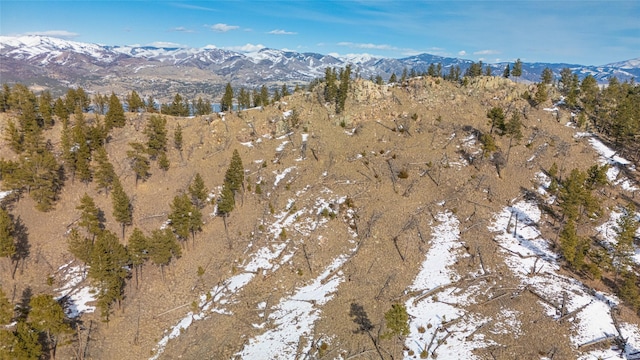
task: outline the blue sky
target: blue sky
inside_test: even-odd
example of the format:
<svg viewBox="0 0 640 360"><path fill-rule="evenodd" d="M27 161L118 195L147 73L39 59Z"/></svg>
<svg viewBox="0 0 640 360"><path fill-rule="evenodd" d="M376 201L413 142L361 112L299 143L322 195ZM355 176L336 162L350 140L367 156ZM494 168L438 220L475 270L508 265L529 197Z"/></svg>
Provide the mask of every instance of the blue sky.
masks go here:
<svg viewBox="0 0 640 360"><path fill-rule="evenodd" d="M0 0L0 35L44 34L78 41L114 45L150 45L200 47L208 45L240 51L254 50L262 47L340 55L365 53L377 56L398 58L423 53L493 62L512 61L519 58L527 62L557 62L598 65L640 57L640 1L544 1L505 0L499 1L361 1L357 0L343 1L300 0L296 1L147 1L141 0L109 1L68 0L64 1Z"/></svg>

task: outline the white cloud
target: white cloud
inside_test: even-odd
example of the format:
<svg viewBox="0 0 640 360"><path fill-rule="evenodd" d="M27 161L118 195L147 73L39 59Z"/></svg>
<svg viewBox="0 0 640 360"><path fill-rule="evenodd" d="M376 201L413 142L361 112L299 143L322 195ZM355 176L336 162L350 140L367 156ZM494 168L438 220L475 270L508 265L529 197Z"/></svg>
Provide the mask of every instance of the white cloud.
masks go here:
<svg viewBox="0 0 640 360"><path fill-rule="evenodd" d="M273 30L268 32L268 34L277 35L295 35L298 33L294 32L287 31L280 29L275 29Z"/></svg>
<svg viewBox="0 0 640 360"><path fill-rule="evenodd" d="M398 48L390 45L384 44L362 43L342 42L340 42L336 45L343 46L344 46L352 48L369 49L384 50L398 50Z"/></svg>
<svg viewBox="0 0 640 360"><path fill-rule="evenodd" d="M216 32L223 32L221 33L227 32L233 30L239 29L239 26L225 24L223 23L220 23L210 26L211 29Z"/></svg>
<svg viewBox="0 0 640 360"><path fill-rule="evenodd" d="M64 30L46 30L48 31L44 31L28 32L21 35L31 35L48 36L60 38L66 38L68 39L77 37L80 35L77 33Z"/></svg>
<svg viewBox="0 0 640 360"><path fill-rule="evenodd" d="M175 32L193 33L194 31L190 29L188 29L184 27L180 26L181 27L175 27L170 29L170 31Z"/></svg>
<svg viewBox="0 0 640 360"><path fill-rule="evenodd" d="M148 46L158 47L159 48L186 48L189 46L181 44L172 42L158 41L154 41L156 42L149 43Z"/></svg>
<svg viewBox="0 0 640 360"><path fill-rule="evenodd" d="M462 50L458 52L458 54L459 56L463 56L467 55L466 51L464 50Z"/></svg>
<svg viewBox="0 0 640 360"><path fill-rule="evenodd" d="M253 44L247 43L247 44L240 46L236 46L224 47L224 49L239 52L247 53L252 52L256 52L264 48L265 48L265 46L261 44Z"/></svg>
<svg viewBox="0 0 640 360"><path fill-rule="evenodd" d="M500 52L496 50L492 50L488 49L486 50L482 50L473 52L474 55L488 55L499 54Z"/></svg>

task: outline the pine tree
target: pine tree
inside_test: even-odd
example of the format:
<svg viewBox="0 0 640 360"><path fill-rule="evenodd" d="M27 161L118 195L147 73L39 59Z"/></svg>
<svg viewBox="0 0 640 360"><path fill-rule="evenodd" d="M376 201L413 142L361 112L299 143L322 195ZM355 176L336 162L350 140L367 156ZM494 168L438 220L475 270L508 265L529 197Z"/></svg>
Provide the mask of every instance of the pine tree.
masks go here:
<svg viewBox="0 0 640 360"><path fill-rule="evenodd" d="M14 223L9 212L0 206L0 257L5 257L11 260L16 252L16 243Z"/></svg>
<svg viewBox="0 0 640 360"><path fill-rule="evenodd" d="M517 78L519 78L521 75L522 77L522 63L520 59L518 58L514 64L513 68L511 72L511 75ZM516 78L516 81L517 83L517 79Z"/></svg>
<svg viewBox="0 0 640 360"><path fill-rule="evenodd" d="M113 91L109 99L109 105L108 110L105 116L105 127L108 132L113 128L121 128L126 124L126 120L123 107L120 101Z"/></svg>
<svg viewBox="0 0 640 360"><path fill-rule="evenodd" d="M112 193L113 215L117 222L121 223L122 229L122 236L124 239L125 228L128 224L129 226L132 222L132 208L130 200L119 181L115 181Z"/></svg>
<svg viewBox="0 0 640 360"><path fill-rule="evenodd" d="M167 139L166 118L161 116L152 115L148 120L144 132L147 137L147 152L152 160L155 160L160 153L166 151Z"/></svg>
<svg viewBox="0 0 640 360"><path fill-rule="evenodd" d="M235 206L235 201L233 193L226 181L223 186L220 198L217 201L217 212L219 216L223 217L223 221L226 229L227 227L226 223L226 219L233 210Z"/></svg>
<svg viewBox="0 0 640 360"><path fill-rule="evenodd" d="M183 144L183 140L182 129L180 125L181 124L177 124L174 131L174 146L177 150L181 152L182 150Z"/></svg>
<svg viewBox="0 0 640 360"><path fill-rule="evenodd" d="M93 240L104 228L104 225L102 219L101 210L95 205L94 201L86 192L81 199L79 205L75 208L81 211L80 219L78 225L85 228L88 234L92 236Z"/></svg>
<svg viewBox="0 0 640 360"><path fill-rule="evenodd" d="M505 78L509 78L511 74L510 67L510 66L511 65L507 64L503 72L503 77Z"/></svg>
<svg viewBox="0 0 640 360"><path fill-rule="evenodd" d="M74 118L75 122L71 133L73 144L73 151L72 149L75 170L75 174L81 182L88 183L91 181L93 176L90 165L91 159L91 150L88 144L88 136L87 138L88 129L81 107L76 107Z"/></svg>
<svg viewBox="0 0 640 360"><path fill-rule="evenodd" d="M81 235L77 228L72 228L67 239L67 243L69 252L77 259L81 261L90 266L91 260L91 254L93 247L93 242L92 240Z"/></svg>
<svg viewBox="0 0 640 360"><path fill-rule="evenodd" d="M69 118L69 114L63 101L61 98L58 98L54 103L53 111L60 121L68 120Z"/></svg>
<svg viewBox="0 0 640 360"><path fill-rule="evenodd" d="M94 105L96 105L97 113L101 115L104 115L107 107L108 99L106 96L99 93L95 94L93 100Z"/></svg>
<svg viewBox="0 0 640 360"><path fill-rule="evenodd" d="M94 174L96 185L98 189L103 189L107 196L109 192L112 189L114 184L118 179L114 169L113 165L109 162L108 155L105 148L102 146L97 148L95 158L97 165Z"/></svg>
<svg viewBox="0 0 640 360"><path fill-rule="evenodd" d="M198 208L193 205L187 194L184 194L175 196L173 201L170 205L171 209L169 216L170 225L174 232L181 241L186 241L190 233L194 239L195 237L195 232L201 230L202 222L202 215Z"/></svg>
<svg viewBox="0 0 640 360"><path fill-rule="evenodd" d="M534 100L537 106L538 106L547 101L548 97L548 93L547 88L545 83L540 83L536 84L536 92L534 96Z"/></svg>
<svg viewBox="0 0 640 360"><path fill-rule="evenodd" d="M235 149L232 156L230 165L226 172L224 181L228 186L231 191L235 194L239 190L244 187L244 169L241 158L237 149Z"/></svg>
<svg viewBox="0 0 640 360"><path fill-rule="evenodd" d="M493 134L493 130L495 129L499 131L499 134L502 134L505 130L505 117L503 109L499 107L494 107L488 110L486 115L489 120L490 130L490 134Z"/></svg>
<svg viewBox="0 0 640 360"><path fill-rule="evenodd" d="M30 360L39 360L42 354L42 347L39 341L39 332L31 327L32 326L24 321L18 321L16 329L10 337L9 348L8 353L11 355L5 358L9 359ZM0 347L0 355L2 355L2 351L7 348L3 346L4 347ZM3 334L5 330L0 330Z"/></svg>
<svg viewBox="0 0 640 360"><path fill-rule="evenodd" d="M170 166L170 162L166 152L164 152L164 151L160 153L157 160L159 168L164 171L166 172L169 168Z"/></svg>
<svg viewBox="0 0 640 360"><path fill-rule="evenodd" d="M546 67L544 68L541 74L541 83L547 85L548 85L552 84L554 76L553 72L550 68Z"/></svg>
<svg viewBox="0 0 640 360"><path fill-rule="evenodd" d="M1 287L0 288L0 326L9 324L12 320L14 316L14 308ZM3 344L1 340L0 344ZM2 354L1 349L0 354Z"/></svg>
<svg viewBox="0 0 640 360"><path fill-rule="evenodd" d="M337 95L338 89L336 83L337 79L337 75L335 69L327 67L325 70L325 77L324 79L326 84L324 92L325 102L331 102L335 101Z"/></svg>
<svg viewBox="0 0 640 360"><path fill-rule="evenodd" d="M146 112L153 113L157 112L156 103L155 105L155 100L152 96L150 94L146 102Z"/></svg>
<svg viewBox="0 0 640 360"><path fill-rule="evenodd" d="M291 95L288 89L286 84L283 84L281 90L281 96L283 97Z"/></svg>
<svg viewBox="0 0 640 360"><path fill-rule="evenodd" d="M128 107L129 112L138 112L142 109L144 108L144 103L143 101L135 90L134 90L129 94L127 95L126 100Z"/></svg>
<svg viewBox="0 0 640 360"><path fill-rule="evenodd" d="M193 181L190 185L188 189L189 194L191 198L192 203L197 207L201 209L205 206L206 200L208 196L209 191L205 185L200 173L196 173L195 177Z"/></svg>
<svg viewBox="0 0 640 360"><path fill-rule="evenodd" d="M128 240L127 250L131 259L131 263L135 270L136 282L136 287L138 286L139 272L141 277L141 270L142 266L149 258L149 240L140 229L136 227L133 231Z"/></svg>
<svg viewBox="0 0 640 360"><path fill-rule="evenodd" d="M632 257L634 253L633 241L639 226L637 219L634 204L630 203L625 207L623 215L617 220L616 235L616 242L614 246L613 257L613 264L617 274L621 273L624 270L632 263Z"/></svg>
<svg viewBox="0 0 640 360"><path fill-rule="evenodd" d="M336 113L340 113L344 110L348 92L349 90L349 86L351 74L351 65L347 65L344 69L341 70L340 75L340 82L336 96Z"/></svg>
<svg viewBox="0 0 640 360"><path fill-rule="evenodd" d="M111 305L116 301L120 302L123 298L123 292L125 280L128 275L126 267L129 263L129 258L125 247L119 243L117 235L111 232L105 230L97 237L91 253L91 265L89 268L88 275L92 280L93 284L98 288L97 297L97 305L101 310L101 314L105 322L109 320Z"/></svg>
<svg viewBox="0 0 640 360"><path fill-rule="evenodd" d="M396 72L392 73L388 81L389 84L392 84L397 82L397 77L395 73Z"/></svg>
<svg viewBox="0 0 640 360"><path fill-rule="evenodd" d="M53 126L53 101L51 93L47 90L40 94L38 101L38 108L40 115L42 119L44 128L48 129Z"/></svg>
<svg viewBox="0 0 640 360"><path fill-rule="evenodd" d="M149 259L156 265L160 266L163 279L164 279L164 267L170 264L171 258L179 258L181 255L181 249L179 244L177 243L176 238L170 229L166 228L163 230L153 230L149 240Z"/></svg>
<svg viewBox="0 0 640 360"><path fill-rule="evenodd" d="M578 236L575 223L572 219L569 219L563 228L559 236L560 242L560 247L564 258L571 267L576 270L580 270L584 264L585 251L584 240Z"/></svg>
<svg viewBox="0 0 640 360"><path fill-rule="evenodd" d="M61 168L51 151L44 150L30 155L22 159L20 166L22 177L22 182L28 190L31 197L36 203L36 209L43 211L47 211L51 209L62 187Z"/></svg>
<svg viewBox="0 0 640 360"><path fill-rule="evenodd" d="M268 88L264 85L261 86L260 93L261 105L263 106L267 106L269 103L269 95Z"/></svg>
<svg viewBox="0 0 640 360"><path fill-rule="evenodd" d="M386 333L380 337L389 339L396 336L400 337L408 335L410 333L409 328L409 319L407 311L405 306L400 303L395 303L397 304L392 304L392 308L384 314L387 329L388 329Z"/></svg>
<svg viewBox="0 0 640 360"><path fill-rule="evenodd" d="M151 174L149 173L150 167L150 162L146 155L146 150L143 144L134 142L128 144L131 146L132 150L127 151L127 156L130 162L132 168L136 176L135 181L137 187L137 185L139 180L146 180Z"/></svg>
<svg viewBox="0 0 640 360"><path fill-rule="evenodd" d="M230 83L226 83L225 91L220 103L222 113L223 112L232 112L234 94L233 89Z"/></svg>
<svg viewBox="0 0 640 360"><path fill-rule="evenodd" d="M56 350L60 337L67 333L71 333L71 328L66 322L64 310L60 304L54 299L52 295L46 294L43 294L32 297L29 303L30 309L28 316L28 320L32 327L46 335L46 344L49 350L50 359L55 359Z"/></svg>
<svg viewBox="0 0 640 360"><path fill-rule="evenodd" d="M24 137L21 131L11 119L8 119L7 124L5 139L9 144L9 146L14 152L18 154L24 152Z"/></svg>

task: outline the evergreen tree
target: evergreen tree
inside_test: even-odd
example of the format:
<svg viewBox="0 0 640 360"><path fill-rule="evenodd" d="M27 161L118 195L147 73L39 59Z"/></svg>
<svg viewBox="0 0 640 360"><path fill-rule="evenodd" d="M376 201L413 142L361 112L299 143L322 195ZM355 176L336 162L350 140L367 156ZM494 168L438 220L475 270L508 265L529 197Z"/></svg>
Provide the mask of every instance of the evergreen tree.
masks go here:
<svg viewBox="0 0 640 360"><path fill-rule="evenodd" d="M140 229L136 227L133 231L128 240L127 250L131 260L131 263L135 270L136 282L136 288L138 285L139 272L141 275L141 270L142 266L149 258L149 240Z"/></svg>
<svg viewBox="0 0 640 360"><path fill-rule="evenodd" d="M149 95L149 96L146 102L146 109L145 107L146 112L153 113L157 112L156 103L155 105L155 100L152 95Z"/></svg>
<svg viewBox="0 0 640 360"><path fill-rule="evenodd" d="M505 78L509 78L511 75L510 65L508 64L507 64L503 72L503 77Z"/></svg>
<svg viewBox="0 0 640 360"><path fill-rule="evenodd" d="M544 68L541 74L541 83L547 85L548 85L552 84L554 76L553 72L550 68L546 67Z"/></svg>
<svg viewBox="0 0 640 360"><path fill-rule="evenodd" d="M40 115L42 119L44 128L48 129L53 126L53 101L51 93L47 90L40 94L38 101L38 108Z"/></svg>
<svg viewBox="0 0 640 360"><path fill-rule="evenodd" d="M569 219L563 228L559 236L560 242L560 247L564 258L571 267L576 270L580 270L584 264L584 259L586 252L585 241L578 236L575 223L572 219Z"/></svg>
<svg viewBox="0 0 640 360"><path fill-rule="evenodd" d="M484 75L487 76L492 76L492 69L490 65L487 65L485 69L485 71Z"/></svg>
<svg viewBox="0 0 640 360"><path fill-rule="evenodd" d="M83 262L87 265L91 265L91 254L93 247L93 241L90 239L81 235L77 228L72 228L67 239L68 249L71 254L77 259Z"/></svg>
<svg viewBox="0 0 640 360"><path fill-rule="evenodd" d="M97 166L95 170L95 177L96 185L99 189L103 189L107 196L109 192L112 189L114 184L118 179L114 169L113 165L109 162L108 155L105 148L102 146L97 148L96 153L95 159L97 163Z"/></svg>
<svg viewBox="0 0 640 360"><path fill-rule="evenodd" d="M220 108L222 112L232 112L233 106L233 102L234 92L232 87L230 83L227 83L225 89L224 95L222 97L220 104Z"/></svg>
<svg viewBox="0 0 640 360"><path fill-rule="evenodd" d="M174 131L174 146L177 150L181 152L182 150L183 144L183 140L182 129L180 125L181 124L177 124Z"/></svg>
<svg viewBox="0 0 640 360"><path fill-rule="evenodd" d="M505 129L505 117L503 109L499 107L494 107L488 110L486 115L489 120L490 130L490 134L493 134L494 129L498 130L500 134L504 133Z"/></svg>
<svg viewBox="0 0 640 360"><path fill-rule="evenodd" d="M335 101L338 92L338 88L336 84L337 79L337 75L335 69L327 67L325 70L325 77L324 79L326 84L324 92L325 102L331 102Z"/></svg>
<svg viewBox="0 0 640 360"><path fill-rule="evenodd" d="M166 228L163 230L153 230L151 235L149 238L149 258L155 265L160 266L162 275L164 280L164 267L170 264L171 258L179 258L181 255L181 249L179 244L177 243L176 238L170 229Z"/></svg>
<svg viewBox="0 0 640 360"><path fill-rule="evenodd" d="M14 308L1 287L0 288L0 326L10 324L14 316ZM0 344L4 344L1 342L0 340ZM1 349L0 354L2 354Z"/></svg>
<svg viewBox="0 0 640 360"><path fill-rule="evenodd" d="M340 71L340 82L336 96L336 113L341 113L344 109L347 96L349 90L349 86L351 74L351 66L350 64Z"/></svg>
<svg viewBox="0 0 640 360"><path fill-rule="evenodd" d="M20 130L12 120L8 118L5 137L5 141L9 143L9 147L17 154L24 152L24 137Z"/></svg>
<svg viewBox="0 0 640 360"><path fill-rule="evenodd" d="M169 168L170 166L170 162L166 153L164 151L160 153L157 160L159 168L164 171L166 172Z"/></svg>
<svg viewBox="0 0 640 360"><path fill-rule="evenodd" d="M123 107L120 101L113 91L109 99L109 105L108 110L105 116L105 127L108 132L113 128L120 128L125 126L126 120Z"/></svg>
<svg viewBox="0 0 640 360"><path fill-rule="evenodd" d="M597 103L597 98L599 94L599 88L596 80L593 76L589 74L583 79L579 89L580 95L580 99L583 105L585 111L590 115L595 115L595 110Z"/></svg>
<svg viewBox="0 0 640 360"><path fill-rule="evenodd" d="M397 82L397 77L395 73L396 72L392 73L388 81L388 84L392 84Z"/></svg>
<svg viewBox="0 0 640 360"><path fill-rule="evenodd" d="M130 200L119 181L115 181L112 193L113 215L117 222L121 223L122 229L122 236L124 239L124 234L126 225L130 225L132 222L132 208Z"/></svg>
<svg viewBox="0 0 640 360"><path fill-rule="evenodd" d="M435 64L434 63L430 63L430 64L427 71L427 75L432 77L436 77L437 76Z"/></svg>
<svg viewBox="0 0 640 360"><path fill-rule="evenodd" d="M263 84L260 90L261 106L267 106L269 103L269 93L267 87L264 85Z"/></svg>
<svg viewBox="0 0 640 360"><path fill-rule="evenodd" d="M386 333L381 336L383 338L391 338L396 336L400 336L399 337L408 335L410 333L409 328L409 319L407 311L405 306L400 303L395 303L397 304L392 304L392 308L384 314L387 329L388 329Z"/></svg>
<svg viewBox="0 0 640 360"><path fill-rule="evenodd" d="M126 100L128 107L129 112L138 112L143 109L145 105L143 101L136 91L134 90L129 94L127 95Z"/></svg>
<svg viewBox="0 0 640 360"><path fill-rule="evenodd" d="M3 355L3 351L9 347L7 359L32 360L39 360L42 354L42 347L39 341L39 332L31 327L32 326L24 321L18 321L15 331L11 334L7 331L5 334L5 330L0 330L0 333L7 337L9 341L6 341L7 345L0 347L0 355Z"/></svg>
<svg viewBox="0 0 640 360"><path fill-rule="evenodd" d="M619 287L618 296L628 304L635 310L640 310L640 290L638 287L638 278L633 271L626 271L623 275L622 283Z"/></svg>
<svg viewBox="0 0 640 360"><path fill-rule="evenodd" d="M548 95L547 88L545 83L540 83L536 84L536 92L534 96L534 100L537 106L541 105L543 103L548 100Z"/></svg>
<svg viewBox="0 0 640 360"><path fill-rule="evenodd" d="M68 120L69 118L69 112L66 107L62 99L58 98L54 103L53 111L60 121Z"/></svg>
<svg viewBox="0 0 640 360"><path fill-rule="evenodd" d="M613 264L616 271L616 275L620 273L632 264L632 257L634 253L633 241L639 226L636 216L635 208L633 204L629 203L626 207L622 216L617 220L616 235L616 242L614 246L613 257Z"/></svg>
<svg viewBox="0 0 640 360"><path fill-rule="evenodd" d="M0 91L0 112L4 112L8 111L10 107L9 104L9 100L11 92L11 90L8 84L4 83L1 90Z"/></svg>
<svg viewBox="0 0 640 360"><path fill-rule="evenodd" d="M46 294L41 294L31 298L29 303L30 309L28 316L28 320L33 328L45 334L46 338L46 344L49 350L50 359L55 359L56 350L60 337L66 333L71 333L71 328L66 322L66 318L62 306L54 299L52 295Z"/></svg>
<svg viewBox="0 0 640 360"><path fill-rule="evenodd" d="M205 185L204 181L199 173L196 173L195 177L193 181L190 185L188 189L189 194L192 202L197 208L201 209L205 206L209 191Z"/></svg>
<svg viewBox="0 0 640 360"><path fill-rule="evenodd" d="M187 194L176 195L171 205L171 212L169 215L170 225L174 232L181 241L186 241L190 233L194 239L195 237L195 232L200 231L203 224L202 219L202 215L199 209L192 204Z"/></svg>
<svg viewBox="0 0 640 360"><path fill-rule="evenodd" d="M79 226L84 227L87 231L87 233L91 235L93 239L104 229L104 225L102 219L101 211L95 204L94 200L86 193L85 193L76 209L81 211L80 220L78 223Z"/></svg>
<svg viewBox="0 0 640 360"><path fill-rule="evenodd" d="M0 208L0 257L5 257L11 260L16 252L16 243L14 223L12 218L8 211L1 207Z"/></svg>
<svg viewBox="0 0 640 360"><path fill-rule="evenodd" d="M226 172L224 182L228 185L229 189L235 194L239 189L244 188L244 169L241 158L237 149L235 149L232 156L230 165Z"/></svg>
<svg viewBox="0 0 640 360"><path fill-rule="evenodd" d="M89 183L92 179L92 173L90 165L91 159L91 150L88 143L88 139L87 135L88 131L88 127L85 121L82 111L79 105L75 111L74 119L75 121L71 134L73 143L72 147L73 161L76 163L72 166L75 170L73 174L77 175L80 180L85 183Z"/></svg>
<svg viewBox="0 0 640 360"><path fill-rule="evenodd" d="M514 64L512 71L511 70L511 75L517 78L520 78L518 77L522 76L522 63L520 59L518 58Z"/></svg>
<svg viewBox="0 0 640 360"><path fill-rule="evenodd" d="M99 93L98 92L95 96L94 94L93 102L96 107L97 113L101 115L104 115L107 108L107 104L109 100L106 95L103 95Z"/></svg>
<svg viewBox="0 0 640 360"><path fill-rule="evenodd" d="M146 150L143 144L135 142L131 142L133 143L129 143L132 149L127 151L127 156L130 162L132 168L136 176L135 180L136 186L139 180L146 180L151 174L149 173L150 167L150 162L146 155Z"/></svg>
<svg viewBox="0 0 640 360"><path fill-rule="evenodd" d="M125 247L119 243L117 235L109 231L104 231L97 237L91 253L91 265L89 268L88 275L92 280L93 284L98 288L97 297L97 304L101 311L101 315L105 321L109 320L111 305L116 301L120 302L123 298L123 292L126 278L128 274L126 267L129 263L129 258Z"/></svg>
<svg viewBox="0 0 640 360"><path fill-rule="evenodd" d="M283 97L291 95L288 89L286 84L283 84L281 90L281 96Z"/></svg>
<svg viewBox="0 0 640 360"><path fill-rule="evenodd" d="M568 94L570 89L572 86L573 79L573 75L571 69L569 68L563 68L560 72L560 82L562 85L562 92L565 96L566 95Z"/></svg>
<svg viewBox="0 0 640 360"><path fill-rule="evenodd" d="M57 162L54 155L48 150L34 153L22 159L20 166L23 182L31 197L36 203L36 209L43 211L47 211L51 209L62 187L61 168Z"/></svg>
<svg viewBox="0 0 640 360"><path fill-rule="evenodd" d="M219 216L223 217L223 221L226 229L227 227L226 223L226 219L233 210L235 206L235 201L233 191L229 187L228 183L225 182L223 185L222 192L220 197L217 201L217 212Z"/></svg>
<svg viewBox="0 0 640 360"><path fill-rule="evenodd" d="M160 116L153 115L149 118L143 133L147 136L147 152L152 160L155 160L159 154L166 151L167 140L166 119L167 118Z"/></svg>
<svg viewBox="0 0 640 360"><path fill-rule="evenodd" d="M253 89L252 93L253 107L258 107L263 105L262 102L262 101L259 90L257 89Z"/></svg>

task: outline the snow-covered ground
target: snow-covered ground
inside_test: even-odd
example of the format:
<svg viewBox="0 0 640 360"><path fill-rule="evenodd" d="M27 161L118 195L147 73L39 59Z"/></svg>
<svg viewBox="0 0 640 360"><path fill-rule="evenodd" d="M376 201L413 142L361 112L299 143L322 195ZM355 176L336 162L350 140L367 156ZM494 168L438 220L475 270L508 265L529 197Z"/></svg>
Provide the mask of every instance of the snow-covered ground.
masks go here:
<svg viewBox="0 0 640 360"><path fill-rule="evenodd" d="M96 306L88 305L96 300L95 295L96 289L92 287L85 281L87 278L87 270L85 266L76 264L72 261L59 267L57 271L58 277L61 282L61 286L54 291L59 294L55 300L64 300L65 312L69 318L75 318L79 316L83 313L90 313L94 311Z"/></svg>
<svg viewBox="0 0 640 360"><path fill-rule="evenodd" d="M460 238L459 221L454 214L448 211L442 211L436 215L437 224L432 227L430 248L422 264L421 269L409 289L418 294L408 299L405 303L410 319L410 333L405 340L405 357L426 356L442 359L474 359L473 350L491 345L492 341L486 341L481 334L475 334L476 329L488 322L488 318L466 311L464 307L474 302L479 287L471 285L463 292L451 285L462 278L451 267L462 255Z"/></svg>
<svg viewBox="0 0 640 360"><path fill-rule="evenodd" d="M162 339L157 343L154 355L149 359L158 359L171 339L176 338L196 321L208 318L213 313L232 315L228 306L236 302L235 296L257 276L265 276L276 271L283 265L289 262L295 253L295 245L290 236L283 238L282 233L296 234L307 238L317 229L328 222L328 218L318 215L332 204L336 207L345 201L346 197L334 195L329 189L321 190L327 198L313 198L307 207L295 208L309 189L307 187L295 194L297 198L289 199L285 208L280 212L275 214L269 224L264 224L269 238L268 245L255 249L252 242L247 247L247 263L237 265L237 273L199 297L198 312L190 311L172 327L166 331ZM293 336L299 336L301 331L312 332L312 326L321 313L319 307L329 300L343 278L340 272L333 274L332 270L339 267L346 260L346 256L339 256L314 282L297 290L295 294L282 300L272 311L268 321L278 327L252 340L244 351L253 354L260 354L263 347L273 348L273 344L281 342L279 349L288 349L297 339L293 340ZM289 322L290 317L296 319L298 323ZM262 358L256 355L243 358ZM276 343L270 338L279 339ZM255 327L264 327L264 323Z"/></svg>

